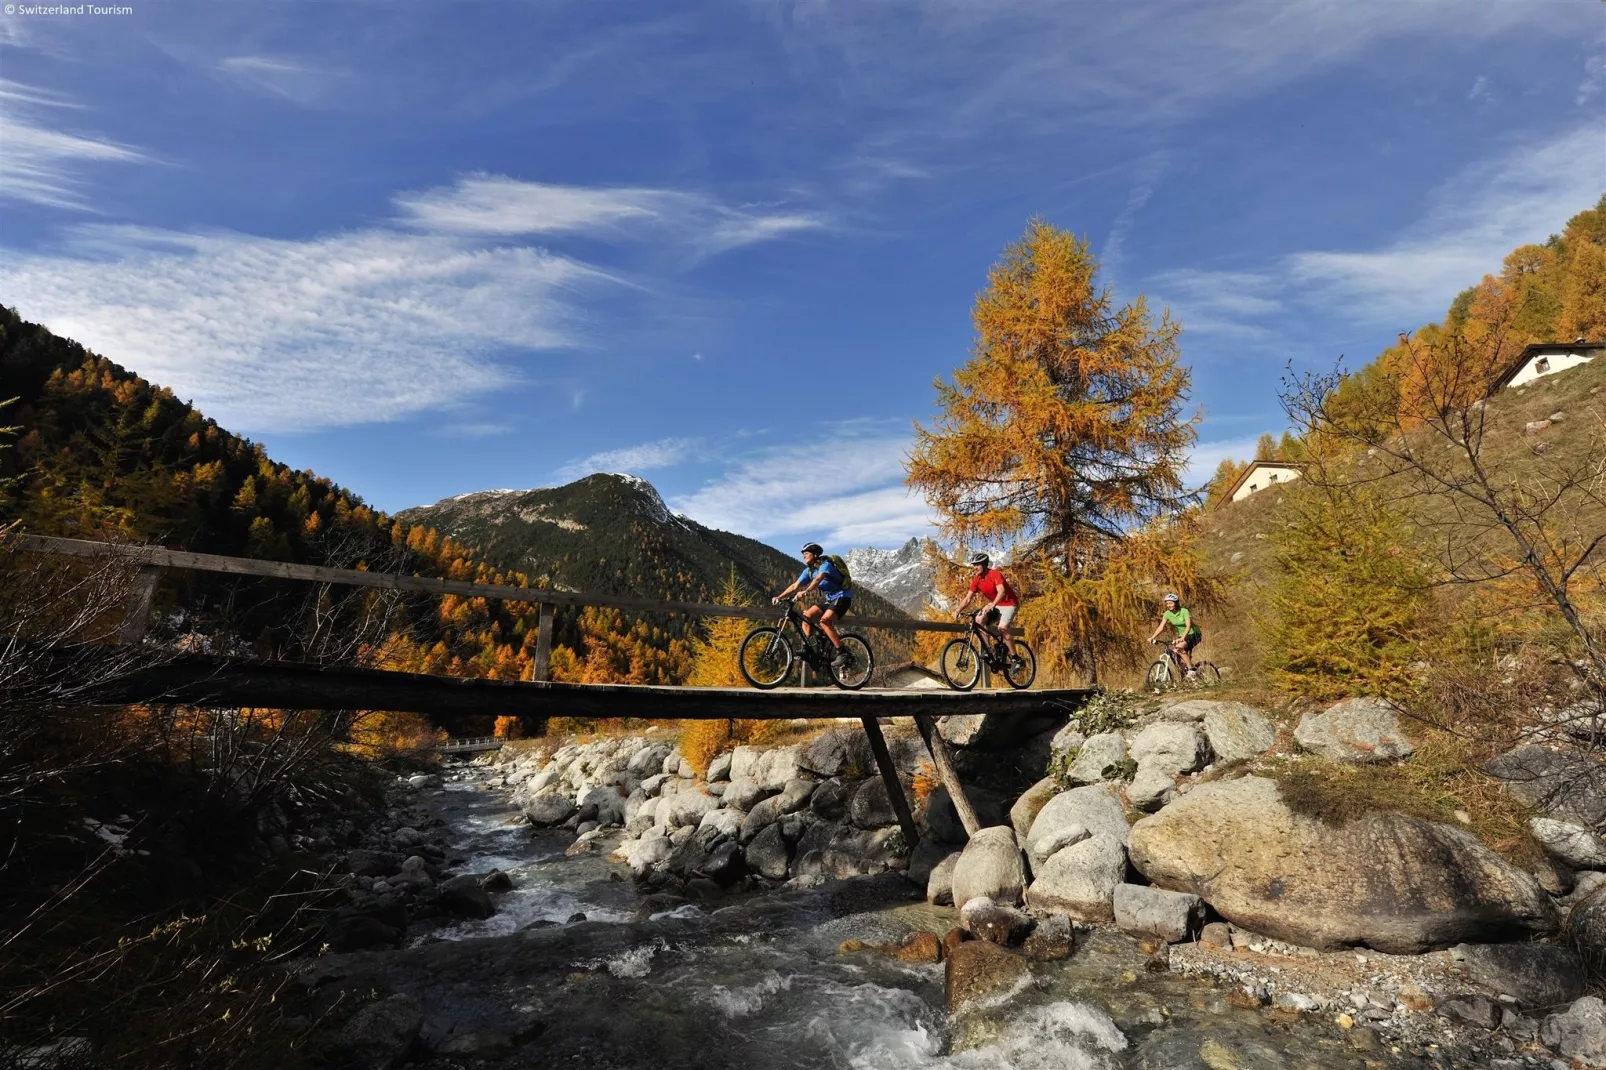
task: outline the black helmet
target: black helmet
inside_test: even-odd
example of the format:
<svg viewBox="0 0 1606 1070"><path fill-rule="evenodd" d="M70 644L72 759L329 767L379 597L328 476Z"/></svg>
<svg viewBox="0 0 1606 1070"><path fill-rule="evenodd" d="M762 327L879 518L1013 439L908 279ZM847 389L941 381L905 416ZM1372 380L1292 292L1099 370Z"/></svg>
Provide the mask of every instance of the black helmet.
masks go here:
<svg viewBox="0 0 1606 1070"><path fill-rule="evenodd" d="M990 563L990 559L987 554L979 552L971 556L968 563L971 565L980 565L985 567Z"/></svg>
<svg viewBox="0 0 1606 1070"><path fill-rule="evenodd" d="M818 556L823 554L823 549L820 544L813 542L809 542L801 548L800 553L805 554L812 553Z"/></svg>

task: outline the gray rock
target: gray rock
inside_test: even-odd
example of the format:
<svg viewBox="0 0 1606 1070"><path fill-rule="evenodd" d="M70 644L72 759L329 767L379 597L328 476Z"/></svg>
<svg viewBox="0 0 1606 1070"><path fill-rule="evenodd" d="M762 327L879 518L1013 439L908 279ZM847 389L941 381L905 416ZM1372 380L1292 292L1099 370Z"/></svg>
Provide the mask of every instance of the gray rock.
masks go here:
<svg viewBox="0 0 1606 1070"><path fill-rule="evenodd" d="M1510 865L1464 830L1390 812L1375 812L1336 828L1287 808L1274 781L1256 776L1200 784L1158 813L1140 821L1131 829L1131 855L1134 866L1156 885L1201 896L1228 921L1274 938L1319 949L1363 944L1393 954L1413 954L1466 941L1501 940L1518 934L1551 932L1557 923L1553 906L1532 876Z"/></svg>
<svg viewBox="0 0 1606 1070"><path fill-rule="evenodd" d="M810 810L816 816L825 821L839 821L846 817L855 787L852 783L837 779L832 779L818 785L810 799Z"/></svg>
<svg viewBox="0 0 1606 1070"><path fill-rule="evenodd" d="M1204 916L1204 903L1198 896L1139 885L1122 884L1113 889L1112 906L1116 926L1130 935L1154 936L1171 943L1183 942L1202 927Z"/></svg>
<svg viewBox="0 0 1606 1070"><path fill-rule="evenodd" d="M1140 765L1126 791L1127 802L1135 809L1147 812L1153 812L1168 804L1175 795L1176 783L1173 775L1162 768L1146 763Z"/></svg>
<svg viewBox="0 0 1606 1070"><path fill-rule="evenodd" d="M400 938L401 931L370 914L354 914L337 918L330 927L325 938L331 949L337 952L351 952L392 945ZM402 920L405 924L405 913Z"/></svg>
<svg viewBox="0 0 1606 1070"><path fill-rule="evenodd" d="M489 894L472 875L464 874L449 879L441 883L437 890L439 904L453 916L472 919L483 919L491 917L496 911Z"/></svg>
<svg viewBox="0 0 1606 1070"><path fill-rule="evenodd" d="M1312 711L1304 715L1294 733L1295 740L1305 750L1332 761L1363 763L1379 762L1408 758L1415 749L1400 730L1397 707L1385 700L1376 698L1353 698L1336 703L1319 713Z"/></svg>
<svg viewBox="0 0 1606 1070"><path fill-rule="evenodd" d="M784 814L794 813L806 807L817 785L813 780L798 778L787 782L781 793L775 797L780 812Z"/></svg>
<svg viewBox="0 0 1606 1070"><path fill-rule="evenodd" d="M399 853L359 849L350 851L347 857L347 866L350 872L358 876L375 877L387 877L399 871L404 858Z"/></svg>
<svg viewBox="0 0 1606 1070"><path fill-rule="evenodd" d="M732 777L721 798L724 805L745 811L751 810L757 803L776 793L760 785L757 781L745 777Z"/></svg>
<svg viewBox="0 0 1606 1070"><path fill-rule="evenodd" d="M906 874L911 883L923 890L927 887L932 871L954 850L951 846L939 843L928 837L922 837L911 853Z"/></svg>
<svg viewBox="0 0 1606 1070"><path fill-rule="evenodd" d="M941 860L932 870L926 886L926 902L936 905L953 905L953 874L961 856L960 852L952 852Z"/></svg>
<svg viewBox="0 0 1606 1070"><path fill-rule="evenodd" d="M1541 1025L1540 1038L1545 1045L1565 1058L1577 1060L1587 1067L1606 1067L1606 1003L1596 996L1585 996L1573 1002L1566 1011L1548 1016Z"/></svg>
<svg viewBox="0 0 1606 1070"><path fill-rule="evenodd" d="M684 757L677 751L671 751L662 761L660 769L662 773L676 776L680 775L681 763Z"/></svg>
<svg viewBox="0 0 1606 1070"><path fill-rule="evenodd" d="M400 1065L413 1048L423 1027L424 1015L422 1004L415 995L397 994L363 1007L357 1011L339 1032L336 1042L343 1064L367 1070L389 1070Z"/></svg>
<svg viewBox="0 0 1606 1070"><path fill-rule="evenodd" d="M729 781L732 762L732 754L724 753L715 756L710 762L707 771L706 780L710 782Z"/></svg>
<svg viewBox="0 0 1606 1070"><path fill-rule="evenodd" d="M1170 773L1194 772L1208 762L1209 748L1203 732L1192 723L1158 722L1144 728L1133 737L1130 744L1130 755L1140 768L1144 766Z"/></svg>
<svg viewBox="0 0 1606 1070"><path fill-rule="evenodd" d="M674 749L666 744L648 743L633 752L626 766L628 772L641 776L647 776L662 771L665 760Z"/></svg>
<svg viewBox="0 0 1606 1070"><path fill-rule="evenodd" d="M640 790L650 797L659 795L662 791L665 784L673 778L667 774L659 773L648 777L641 782Z"/></svg>
<svg viewBox="0 0 1606 1070"><path fill-rule="evenodd" d="M668 829L687 827L695 828L706 814L721 807L721 799L699 791L683 791L661 799L657 808L656 825Z"/></svg>
<svg viewBox="0 0 1606 1070"><path fill-rule="evenodd" d="M852 823L860 829L874 829L894 825L899 821L888 795L886 786L880 778L865 780L853 794L849 808Z"/></svg>
<svg viewBox="0 0 1606 1070"><path fill-rule="evenodd" d="M1006 826L995 826L978 830L965 847L953 872L952 891L954 904L962 909L973 898L986 898L1010 907L1020 902L1025 883L1025 874L1013 830Z"/></svg>
<svg viewBox="0 0 1606 1070"><path fill-rule="evenodd" d="M1087 737L1072 723L1066 725L1053 735L1049 742L1050 761L1053 768L1065 768L1070 753L1079 751L1085 744Z"/></svg>
<svg viewBox="0 0 1606 1070"><path fill-rule="evenodd" d="M733 782L740 779L758 779L752 775L757 764L761 759L764 752L761 748L750 746L738 746L732 753L732 761L729 777Z"/></svg>
<svg viewBox="0 0 1606 1070"><path fill-rule="evenodd" d="M1110 835L1125 845L1130 831L1120 800L1111 788L1105 785L1093 785L1064 792L1051 799L1038 814L1028 836L1027 848L1034 870L1046 857L1040 848L1063 830L1079 825L1093 835Z"/></svg>
<svg viewBox="0 0 1606 1070"><path fill-rule="evenodd" d="M1070 919L1061 915L1052 915L1039 920L1021 945L1021 951L1026 958L1040 961L1065 959L1071 955L1075 947L1075 932Z"/></svg>
<svg viewBox="0 0 1606 1070"><path fill-rule="evenodd" d="M1230 762L1250 759L1263 753L1276 743L1276 730L1272 722L1254 708L1242 703L1227 701L1194 700L1204 707L1203 724L1211 748L1218 761Z"/></svg>
<svg viewBox="0 0 1606 1070"><path fill-rule="evenodd" d="M1104 780L1121 778L1127 757L1127 750L1125 741L1119 732L1106 732L1088 738L1066 772L1066 779L1073 784L1096 784Z"/></svg>
<svg viewBox="0 0 1606 1070"><path fill-rule="evenodd" d="M1009 810L1010 823L1015 832L1018 842L1023 843L1027 841L1032 824L1045 805L1056 795L1060 793L1060 786L1053 777L1045 777L1036 783L1019 797Z"/></svg>
<svg viewBox="0 0 1606 1070"><path fill-rule="evenodd" d="M1537 816L1530 821L1530 829L1534 837L1550 854L1577 869L1596 870L1606 869L1606 841L1593 831L1574 824Z"/></svg>
<svg viewBox="0 0 1606 1070"><path fill-rule="evenodd" d="M744 848L744 856L749 869L770 880L785 880L791 858L789 845L786 841L779 826L771 823L762 829Z"/></svg>
<svg viewBox="0 0 1606 1070"><path fill-rule="evenodd" d="M1058 828L1051 834L1040 840L1036 846L1044 862L1060 850L1090 838L1092 834L1081 824L1069 824Z"/></svg>
<svg viewBox="0 0 1606 1070"><path fill-rule="evenodd" d="M1544 816L1592 828L1606 824L1606 764L1595 758L1571 751L1554 751L1535 743L1508 751L1485 764L1484 771L1501 780L1506 791Z"/></svg>
<svg viewBox="0 0 1606 1070"><path fill-rule="evenodd" d="M705 814L698 826L699 834L707 830L712 830L721 836L734 839L739 836L745 816L739 811L724 809L717 809Z"/></svg>
<svg viewBox="0 0 1606 1070"><path fill-rule="evenodd" d="M1570 949L1551 944L1531 943L1506 943L1502 944L1460 944L1451 950L1452 959L1460 964L1468 978L1503 995L1514 997L1523 1008L1548 1009L1568 1004L1584 994L1584 977L1582 964L1577 954Z"/></svg>
<svg viewBox="0 0 1606 1070"><path fill-rule="evenodd" d="M1464 1024L1491 1031L1498 1027L1504 1014L1499 1003L1481 994L1463 994L1444 999L1434 1007L1434 1012L1441 1017Z"/></svg>
<svg viewBox="0 0 1606 1070"><path fill-rule="evenodd" d="M987 897L973 897L960 906L960 923L962 928L977 938L1004 946L1012 946L1019 943L1034 926L1030 916L1015 908Z"/></svg>
<svg viewBox="0 0 1606 1070"><path fill-rule="evenodd" d="M874 759L864 732L860 728L839 727L827 730L813 740L803 749L799 762L800 768L821 778L847 777L862 777L875 771Z"/></svg>
<svg viewBox="0 0 1606 1070"><path fill-rule="evenodd" d="M745 844L753 840L762 830L779 820L782 815L779 795L761 801L754 806L742 820L739 837L740 841Z"/></svg>
<svg viewBox="0 0 1606 1070"><path fill-rule="evenodd" d="M636 875L640 876L669 859L673 852L674 846L666 835L653 835L637 841L631 841L626 852L626 860Z"/></svg>
<svg viewBox="0 0 1606 1070"><path fill-rule="evenodd" d="M1098 834L1089 839L1058 851L1042 865L1026 893L1027 904L1035 912L1064 914L1076 920L1087 922L1107 922L1113 920L1112 898L1115 888L1123 882L1127 866L1126 851L1120 840L1106 834Z"/></svg>
<svg viewBox="0 0 1606 1070"><path fill-rule="evenodd" d="M624 810L625 800L613 786L597 786L584 791L577 800L577 807L582 810L592 807L596 808L596 821L602 825L622 825L625 819Z"/></svg>
<svg viewBox="0 0 1606 1070"><path fill-rule="evenodd" d="M521 805L522 812L527 820L532 824L543 827L548 827L560 824L577 811L574 802L565 796L552 794L524 798Z"/></svg>
<svg viewBox="0 0 1606 1070"><path fill-rule="evenodd" d="M434 774L416 774L408 778L408 785L414 789L437 788L441 787L443 782L441 776Z"/></svg>

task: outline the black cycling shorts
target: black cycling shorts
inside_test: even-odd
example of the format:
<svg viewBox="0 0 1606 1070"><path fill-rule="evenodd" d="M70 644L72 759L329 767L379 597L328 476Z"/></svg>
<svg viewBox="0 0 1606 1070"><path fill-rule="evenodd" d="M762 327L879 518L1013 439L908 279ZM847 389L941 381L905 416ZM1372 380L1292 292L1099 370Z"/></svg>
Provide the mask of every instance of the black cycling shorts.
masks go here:
<svg viewBox="0 0 1606 1070"><path fill-rule="evenodd" d="M831 610L835 612L838 619L845 617L852 608L852 597L844 597L835 602L826 602L823 608L827 610Z"/></svg>
<svg viewBox="0 0 1606 1070"><path fill-rule="evenodd" d="M1182 638L1185 652L1190 653L1202 640L1202 631L1192 631Z"/></svg>

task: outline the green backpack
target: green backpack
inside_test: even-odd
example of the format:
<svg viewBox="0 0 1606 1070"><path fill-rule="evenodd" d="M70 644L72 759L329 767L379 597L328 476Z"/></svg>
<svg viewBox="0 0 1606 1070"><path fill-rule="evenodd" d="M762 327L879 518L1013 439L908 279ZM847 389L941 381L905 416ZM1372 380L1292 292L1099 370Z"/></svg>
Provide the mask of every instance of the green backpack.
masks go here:
<svg viewBox="0 0 1606 1070"><path fill-rule="evenodd" d="M852 591L852 583L850 571L844 558L839 555L825 555L824 559L832 564L842 576L842 586L844 590Z"/></svg>

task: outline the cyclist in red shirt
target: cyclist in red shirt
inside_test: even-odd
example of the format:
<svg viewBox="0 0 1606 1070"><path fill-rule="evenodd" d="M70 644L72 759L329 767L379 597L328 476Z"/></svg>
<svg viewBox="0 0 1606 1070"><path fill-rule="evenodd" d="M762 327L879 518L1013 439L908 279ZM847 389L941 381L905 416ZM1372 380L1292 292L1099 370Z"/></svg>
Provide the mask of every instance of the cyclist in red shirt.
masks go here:
<svg viewBox="0 0 1606 1070"><path fill-rule="evenodd" d="M972 578L967 595L956 610L956 618L962 616L973 600L979 595L988 604L974 616L978 625L1002 639L1017 665L1023 664L1016 653L1010 626L1019 608L1019 601L1016 591L1001 571L990 567L990 559L985 553L976 553L969 560L973 570Z"/></svg>

